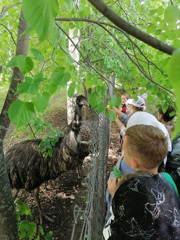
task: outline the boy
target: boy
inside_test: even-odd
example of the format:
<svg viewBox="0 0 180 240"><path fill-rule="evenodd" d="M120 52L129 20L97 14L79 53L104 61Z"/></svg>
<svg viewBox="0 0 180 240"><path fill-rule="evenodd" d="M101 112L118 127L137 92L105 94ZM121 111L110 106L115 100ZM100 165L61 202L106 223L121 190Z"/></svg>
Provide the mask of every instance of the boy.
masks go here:
<svg viewBox="0 0 180 240"><path fill-rule="evenodd" d="M103 233L105 239L112 240L131 240L150 239L154 240L161 239L179 239L180 233L180 202L177 193L177 189L164 179L164 175L158 173L158 167L168 153L168 145L167 138L162 130L154 126L141 124L129 127L126 131L124 139L124 155L126 163L129 167L135 170L135 173L130 173L118 180L114 178L108 180L108 188L110 193L113 198L112 206L111 210L112 214L105 227Z"/></svg>

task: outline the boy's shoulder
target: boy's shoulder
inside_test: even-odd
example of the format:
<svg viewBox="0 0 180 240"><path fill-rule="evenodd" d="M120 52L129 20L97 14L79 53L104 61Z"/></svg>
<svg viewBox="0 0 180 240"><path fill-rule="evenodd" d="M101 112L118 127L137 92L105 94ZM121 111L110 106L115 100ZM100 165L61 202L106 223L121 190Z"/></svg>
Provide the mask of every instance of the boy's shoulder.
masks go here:
<svg viewBox="0 0 180 240"><path fill-rule="evenodd" d="M161 175L162 174L153 174L148 172L138 171L137 172L129 174L123 176L120 182L120 185L116 192L115 197L118 196L118 199L121 198L121 195L125 195L130 197L132 198L136 198L136 197L140 199L145 203L146 200L147 202L149 198L154 201L158 200L156 198L157 195L161 195L165 197L167 202L170 196L173 197L177 197L175 191L168 191L171 189L168 187L168 184Z"/></svg>

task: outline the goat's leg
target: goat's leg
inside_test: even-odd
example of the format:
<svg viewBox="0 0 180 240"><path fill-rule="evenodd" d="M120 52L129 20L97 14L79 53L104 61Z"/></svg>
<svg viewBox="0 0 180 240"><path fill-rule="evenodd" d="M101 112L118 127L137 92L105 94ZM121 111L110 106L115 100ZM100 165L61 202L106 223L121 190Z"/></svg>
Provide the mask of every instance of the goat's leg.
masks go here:
<svg viewBox="0 0 180 240"><path fill-rule="evenodd" d="M42 213L41 204L40 206L39 192L39 188L36 188L34 191L35 200L38 208L39 215L40 221L40 225L42 225L42 219L43 217L47 220L51 222L54 222L54 220L43 214Z"/></svg>

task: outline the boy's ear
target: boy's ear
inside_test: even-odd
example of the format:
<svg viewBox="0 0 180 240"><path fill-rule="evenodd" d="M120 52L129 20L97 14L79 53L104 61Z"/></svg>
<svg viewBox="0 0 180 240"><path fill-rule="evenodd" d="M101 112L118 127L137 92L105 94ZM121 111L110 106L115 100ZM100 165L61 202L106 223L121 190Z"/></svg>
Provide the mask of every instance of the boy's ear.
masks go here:
<svg viewBox="0 0 180 240"><path fill-rule="evenodd" d="M133 169L137 169L139 165L136 159L132 159L131 161L132 163L132 167Z"/></svg>

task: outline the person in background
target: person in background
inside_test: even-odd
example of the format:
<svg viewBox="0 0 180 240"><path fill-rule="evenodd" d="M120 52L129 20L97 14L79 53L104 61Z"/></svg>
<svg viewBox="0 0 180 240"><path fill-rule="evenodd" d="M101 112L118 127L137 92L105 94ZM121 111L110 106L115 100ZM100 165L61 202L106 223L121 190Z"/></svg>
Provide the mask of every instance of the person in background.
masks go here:
<svg viewBox="0 0 180 240"><path fill-rule="evenodd" d="M123 134L124 129L124 125L116 118L115 123L119 126L120 130L120 148L116 151L120 153L122 151L123 137L122 132ZM121 97L121 107L120 109L122 113L126 114L127 108L126 104L127 100L127 98L126 94L122 94Z"/></svg>
<svg viewBox="0 0 180 240"><path fill-rule="evenodd" d="M127 98L126 94L122 94L121 97L121 111L122 113L126 113L126 104Z"/></svg>
<svg viewBox="0 0 180 240"><path fill-rule="evenodd" d="M142 97L138 96L137 99L138 97L137 101L133 99L128 99L129 102L127 103L131 105L131 114L138 111L143 111L144 109L145 104L145 100ZM126 128L127 124L129 117L128 115L121 112L118 108L114 107L113 106L113 110L117 113L116 114L119 119L124 125Z"/></svg>
<svg viewBox="0 0 180 240"><path fill-rule="evenodd" d="M165 126L168 131L170 137L170 139L173 133L174 126L172 125L172 121L174 118L176 114L176 113L175 109L171 106L169 106L167 110L165 111L167 112L163 112L162 108L158 108L158 115L157 117L158 121L159 121ZM166 158L159 167L159 172L164 171L165 171L166 166L167 158ZM171 114L173 114L174 112L174 115L171 116Z"/></svg>
<svg viewBox="0 0 180 240"><path fill-rule="evenodd" d="M126 131L124 139L124 153L126 164L136 172L126 175L120 179L109 179L108 184L109 191L113 199L111 209L112 214L104 228L103 233L105 240L128 240L151 239L155 240L160 239L179 239L180 233L180 201L178 195L177 189L170 175L166 174L158 174L158 167L168 153L168 143L167 138L162 130L151 125L140 124L129 127Z"/></svg>
<svg viewBox="0 0 180 240"><path fill-rule="evenodd" d="M162 108L158 108L158 114L157 118L167 129L170 135L171 138L172 134L174 127L172 124L172 120L173 120L176 114L176 112L175 108L171 107L173 106L168 106L168 110L167 108L166 112L163 112ZM170 115L172 114L174 113L174 115Z"/></svg>

